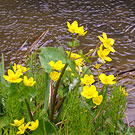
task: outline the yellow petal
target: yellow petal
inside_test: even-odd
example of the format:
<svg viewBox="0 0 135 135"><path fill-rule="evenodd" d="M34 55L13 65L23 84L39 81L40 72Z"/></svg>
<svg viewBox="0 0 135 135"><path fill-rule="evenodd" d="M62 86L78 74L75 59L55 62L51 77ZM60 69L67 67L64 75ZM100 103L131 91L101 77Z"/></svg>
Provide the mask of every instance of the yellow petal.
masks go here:
<svg viewBox="0 0 135 135"><path fill-rule="evenodd" d="M104 39L100 36L98 36L99 40L102 42L104 42Z"/></svg>
<svg viewBox="0 0 135 135"><path fill-rule="evenodd" d="M115 39L110 38L108 39L111 46L113 45L115 41L113 40Z"/></svg>
<svg viewBox="0 0 135 135"><path fill-rule="evenodd" d="M102 80L107 76L103 73L99 75L99 79Z"/></svg>
<svg viewBox="0 0 135 135"><path fill-rule="evenodd" d="M103 37L106 41L107 40L107 36L105 32L103 32Z"/></svg>
<svg viewBox="0 0 135 135"><path fill-rule="evenodd" d="M107 61L111 61L113 60L109 57L105 57L105 60Z"/></svg>
<svg viewBox="0 0 135 135"><path fill-rule="evenodd" d="M67 24L68 28L70 28L70 23L68 21Z"/></svg>
<svg viewBox="0 0 135 135"><path fill-rule="evenodd" d="M14 75L14 72L10 69L8 69L8 75L10 76Z"/></svg>

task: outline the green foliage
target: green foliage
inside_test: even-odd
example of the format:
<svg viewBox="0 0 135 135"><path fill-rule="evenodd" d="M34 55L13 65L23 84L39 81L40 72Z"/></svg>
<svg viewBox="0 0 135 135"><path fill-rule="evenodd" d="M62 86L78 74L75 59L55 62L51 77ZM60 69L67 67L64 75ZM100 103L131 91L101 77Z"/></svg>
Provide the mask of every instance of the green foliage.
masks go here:
<svg viewBox="0 0 135 135"><path fill-rule="evenodd" d="M127 130L123 129L123 130L119 128L125 125L123 122L124 113L126 110L126 104L127 100L123 94L120 90L120 86L115 85L115 86L109 88L110 90L110 92L111 98L104 100L104 101L101 106L96 107L92 106L91 107L92 103L88 100L85 102L83 98L81 98L79 93L76 91L72 90L72 92L68 94L68 96L65 102L64 103L63 120L64 126L65 128L64 129L60 128L61 132L61 134L80 134L80 135L87 134L96 134L94 135L103 134L120 134L121 131L124 134L126 134ZM109 87L107 86L103 88L105 89ZM65 123L64 121L65 119Z"/></svg>
<svg viewBox="0 0 135 135"><path fill-rule="evenodd" d="M81 134L79 135L87 134L91 134L92 131L91 131L93 127L92 126L91 122L92 118L92 116L88 110L87 107L88 106L84 104L83 101L75 91L71 91L73 92L69 93L67 99L64 104L63 119L65 120L64 125L65 128L63 130L61 129L62 127L59 129L62 130L61 134L66 134L68 133L69 135L76 134Z"/></svg>
<svg viewBox="0 0 135 135"><path fill-rule="evenodd" d="M74 42L68 42L68 46L71 47L77 47L79 45L79 41L77 40L72 41Z"/></svg>
<svg viewBox="0 0 135 135"><path fill-rule="evenodd" d="M45 48L41 48L41 52L39 56L41 63L42 66L48 74L49 73L51 72L51 65L50 67L49 63L51 60L54 61L60 60L64 63L66 63L67 57L67 56L64 51L62 47L57 48L59 49L52 47L43 47Z"/></svg>

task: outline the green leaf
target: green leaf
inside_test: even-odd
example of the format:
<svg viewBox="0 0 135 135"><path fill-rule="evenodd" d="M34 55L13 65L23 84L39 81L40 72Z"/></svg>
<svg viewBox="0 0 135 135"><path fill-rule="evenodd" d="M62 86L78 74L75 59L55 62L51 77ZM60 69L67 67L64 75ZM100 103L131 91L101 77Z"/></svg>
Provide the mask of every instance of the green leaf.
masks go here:
<svg viewBox="0 0 135 135"><path fill-rule="evenodd" d="M75 75L79 76L79 75L76 69L76 65L74 60L70 59L68 59L67 62Z"/></svg>
<svg viewBox="0 0 135 135"><path fill-rule="evenodd" d="M1 81L2 84L5 84L5 79L4 81L3 75L5 74L4 69L4 56L2 52L2 61L0 65L0 69ZM3 87L3 86L2 85L2 87Z"/></svg>
<svg viewBox="0 0 135 135"><path fill-rule="evenodd" d="M15 72L13 68L13 64L11 62L10 64L10 69Z"/></svg>
<svg viewBox="0 0 135 135"><path fill-rule="evenodd" d="M40 113L39 114L39 119L48 120L48 115L45 109L42 109Z"/></svg>
<svg viewBox="0 0 135 135"><path fill-rule="evenodd" d="M47 134L48 135L55 135L57 133L58 129L58 127L54 124L48 121L46 123L45 121L45 126Z"/></svg>
<svg viewBox="0 0 135 135"><path fill-rule="evenodd" d="M2 135L2 129L0 129L0 135Z"/></svg>
<svg viewBox="0 0 135 135"><path fill-rule="evenodd" d="M69 42L67 43L69 47L72 47L72 42Z"/></svg>
<svg viewBox="0 0 135 135"><path fill-rule="evenodd" d="M72 42L69 42L67 43L69 47L77 47L79 45L79 41L78 40L74 40L72 44Z"/></svg>
<svg viewBox="0 0 135 135"><path fill-rule="evenodd" d="M47 73L45 73L45 90L44 88L45 92L45 95L44 108L46 111L47 112L49 100L50 86L50 81L49 74Z"/></svg>
<svg viewBox="0 0 135 135"><path fill-rule="evenodd" d="M9 118L6 116L0 116L0 129L8 125L9 123Z"/></svg>
<svg viewBox="0 0 135 135"><path fill-rule="evenodd" d="M35 88L33 87L29 87L25 86L21 91L19 94L19 99L20 103L22 100L23 102L25 98L26 100L29 96L34 97L37 95L37 92Z"/></svg>
<svg viewBox="0 0 135 135"><path fill-rule="evenodd" d="M49 73L51 72L51 65L50 67L49 63L51 60L55 62L59 60L60 60L64 63L66 63L67 56L66 53L65 53L63 48L61 47L57 48L51 47L45 47L41 48L41 53L39 55L40 61L42 66L48 74Z"/></svg>
<svg viewBox="0 0 135 135"><path fill-rule="evenodd" d="M67 96L69 90L69 86L65 86L65 87L60 86L58 90L58 95L59 93L60 97L64 97Z"/></svg>
<svg viewBox="0 0 135 135"><path fill-rule="evenodd" d="M91 61L84 55L83 54L82 50L78 50L80 51L78 52L85 61L87 63L91 63Z"/></svg>
<svg viewBox="0 0 135 135"><path fill-rule="evenodd" d="M17 83L12 83L11 82L9 91L9 95L12 99L12 97L16 97L19 93L18 88L17 84L18 85Z"/></svg>

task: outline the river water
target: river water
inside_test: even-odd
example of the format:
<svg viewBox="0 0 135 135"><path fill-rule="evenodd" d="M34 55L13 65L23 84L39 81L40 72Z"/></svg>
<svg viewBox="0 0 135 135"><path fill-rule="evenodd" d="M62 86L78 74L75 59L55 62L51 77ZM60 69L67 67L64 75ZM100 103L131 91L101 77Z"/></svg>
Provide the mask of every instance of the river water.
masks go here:
<svg viewBox="0 0 135 135"><path fill-rule="evenodd" d="M4 53L5 63L8 66L11 61L16 62L20 60L30 45L46 30L51 26L51 29L44 39L41 43L49 46L58 46L55 37L64 45L71 40L71 36L67 30L67 20L71 23L75 20L77 20L79 24L84 26L84 27L88 32L85 37L80 37L80 46L76 49L83 49L85 53L90 49L95 47L98 44L99 40L97 36L102 34L103 32L107 33L108 37L115 39L114 47L117 52L111 55L113 60L108 66L114 71L118 70L122 70L121 67L124 67L123 70L131 69L135 67L135 1L133 0L4 0L0 0L0 53ZM127 114L130 121L135 120L135 92L133 91L129 93L128 109ZM135 87L135 73L131 72L125 76L131 76L130 84L126 84L124 79L121 83L128 89ZM20 52L16 55L16 51L29 37L29 42L24 46ZM126 82L128 79L126 77Z"/></svg>

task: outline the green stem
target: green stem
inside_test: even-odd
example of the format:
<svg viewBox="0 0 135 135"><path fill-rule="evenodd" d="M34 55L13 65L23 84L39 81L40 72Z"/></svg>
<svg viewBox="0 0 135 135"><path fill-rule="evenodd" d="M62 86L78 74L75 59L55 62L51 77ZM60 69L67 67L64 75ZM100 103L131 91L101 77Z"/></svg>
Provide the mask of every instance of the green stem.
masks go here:
<svg viewBox="0 0 135 135"><path fill-rule="evenodd" d="M74 41L74 35L72 33L72 46L69 54L69 58L70 58L71 54L72 53L74 44L73 45Z"/></svg>
<svg viewBox="0 0 135 135"><path fill-rule="evenodd" d="M31 121L34 121L34 119L32 115L30 107L28 102L26 98L25 101L27 108Z"/></svg>
<svg viewBox="0 0 135 135"><path fill-rule="evenodd" d="M69 64L65 64L65 65L62 71L58 80L56 84L56 86L54 90L53 99L51 111L50 121L54 122L53 121L53 117L54 113L55 104L57 93L60 83L62 77L68 65Z"/></svg>
<svg viewBox="0 0 135 135"><path fill-rule="evenodd" d="M60 83L62 77L68 65L67 63L66 63L63 69L62 70L62 71L58 80L56 84L56 86L54 90L53 97L52 105L51 110L50 121L53 122L53 116L55 112L54 109L55 111L55 106L56 98L58 90ZM74 34L72 34L72 48L71 49L68 57L70 58L71 54L73 50L74 44L73 46L74 40Z"/></svg>
<svg viewBox="0 0 135 135"><path fill-rule="evenodd" d="M99 89L99 69L97 69L98 75L98 91Z"/></svg>

